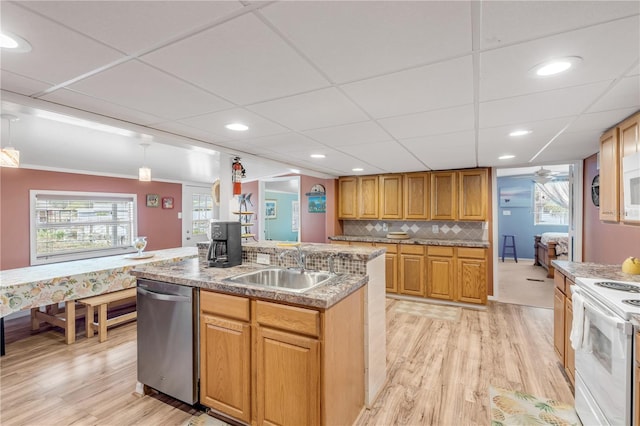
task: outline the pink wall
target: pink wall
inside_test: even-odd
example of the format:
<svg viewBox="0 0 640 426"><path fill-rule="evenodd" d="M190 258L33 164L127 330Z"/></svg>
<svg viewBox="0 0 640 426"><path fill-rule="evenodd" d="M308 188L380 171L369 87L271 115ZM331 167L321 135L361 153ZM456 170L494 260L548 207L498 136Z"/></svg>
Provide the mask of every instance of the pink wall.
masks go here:
<svg viewBox="0 0 640 426"><path fill-rule="evenodd" d="M583 228L583 261L607 264L621 264L628 256L640 257L640 226L603 222L599 221L599 209L591 202L591 183L594 177L598 175L596 154L584 160L584 205Z"/></svg>
<svg viewBox="0 0 640 426"><path fill-rule="evenodd" d="M148 236L147 250L156 250L181 246L181 221L178 217L182 204L182 185L158 182L142 182L132 179L104 177L88 175L45 171L20 168L16 169L0 168L0 270L29 266L30 262L29 237L29 189L46 190L131 193L137 194L138 207L138 235ZM174 197L174 209L167 209L146 207L146 193L158 194L162 197Z"/></svg>

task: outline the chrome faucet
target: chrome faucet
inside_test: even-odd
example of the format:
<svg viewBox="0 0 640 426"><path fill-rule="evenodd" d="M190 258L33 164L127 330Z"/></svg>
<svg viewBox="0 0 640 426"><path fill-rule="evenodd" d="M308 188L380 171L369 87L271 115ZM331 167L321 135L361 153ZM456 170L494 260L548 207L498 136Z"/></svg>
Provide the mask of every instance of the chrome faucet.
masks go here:
<svg viewBox="0 0 640 426"><path fill-rule="evenodd" d="M279 256L281 263L286 255L291 255L296 262L302 273L305 269L305 258L306 258L305 254L300 247L301 246L296 246L296 250L287 250L282 252Z"/></svg>

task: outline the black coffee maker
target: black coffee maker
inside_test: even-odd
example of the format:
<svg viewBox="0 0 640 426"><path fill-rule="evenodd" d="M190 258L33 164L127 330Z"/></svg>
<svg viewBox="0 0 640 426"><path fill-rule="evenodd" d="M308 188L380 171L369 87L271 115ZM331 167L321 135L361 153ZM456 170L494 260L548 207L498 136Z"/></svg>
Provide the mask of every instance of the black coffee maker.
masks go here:
<svg viewBox="0 0 640 426"><path fill-rule="evenodd" d="M242 264L241 230L241 226L240 222L230 222L212 221L210 231L211 241L207 257L208 263L210 267L220 267L222 268L236 266Z"/></svg>

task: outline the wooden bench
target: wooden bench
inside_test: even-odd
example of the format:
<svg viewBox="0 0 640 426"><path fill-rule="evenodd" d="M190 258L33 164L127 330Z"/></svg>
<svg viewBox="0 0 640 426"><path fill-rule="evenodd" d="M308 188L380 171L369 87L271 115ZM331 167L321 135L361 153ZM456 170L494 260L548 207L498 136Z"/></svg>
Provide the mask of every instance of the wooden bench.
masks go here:
<svg viewBox="0 0 640 426"><path fill-rule="evenodd" d="M57 303L45 306L45 311L41 311L39 307L31 309L31 329L34 331L39 330L41 321L54 325L63 329L65 334L65 342L68 344L74 343L76 338L76 325L75 323L76 317L80 317L85 315L85 311L84 307L76 309L76 301L66 301L64 308L60 309Z"/></svg>
<svg viewBox="0 0 640 426"><path fill-rule="evenodd" d="M107 340L107 328L125 322L136 319L137 317L137 311L127 313L107 319L107 310L109 303L120 302L136 298L136 287L118 291L90 297L78 300L79 303L86 305L86 334L88 338L93 337L95 331L97 331L99 340L101 343ZM94 315L96 306L98 317L97 322L94 321Z"/></svg>

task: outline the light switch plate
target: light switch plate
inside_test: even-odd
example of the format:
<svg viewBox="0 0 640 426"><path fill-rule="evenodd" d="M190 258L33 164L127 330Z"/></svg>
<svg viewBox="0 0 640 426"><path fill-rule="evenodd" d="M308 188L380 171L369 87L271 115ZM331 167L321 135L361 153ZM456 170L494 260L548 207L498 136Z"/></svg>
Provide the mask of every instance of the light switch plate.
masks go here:
<svg viewBox="0 0 640 426"><path fill-rule="evenodd" d="M269 265L270 265L270 258L269 254L259 253L258 252L256 261L258 264Z"/></svg>
<svg viewBox="0 0 640 426"><path fill-rule="evenodd" d="M508 216L512 215L511 214L511 211L509 210L503 210L503 215Z"/></svg>

